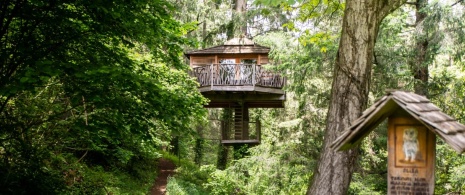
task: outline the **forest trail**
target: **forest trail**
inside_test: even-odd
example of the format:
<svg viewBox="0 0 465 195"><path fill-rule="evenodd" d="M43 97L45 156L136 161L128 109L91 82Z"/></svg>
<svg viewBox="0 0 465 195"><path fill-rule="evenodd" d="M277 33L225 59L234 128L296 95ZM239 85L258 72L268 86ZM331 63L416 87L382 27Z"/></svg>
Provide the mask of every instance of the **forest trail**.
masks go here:
<svg viewBox="0 0 465 195"><path fill-rule="evenodd" d="M166 190L168 176L170 176L174 175L176 167L174 163L166 159L162 158L159 161L158 167L159 173L158 171L158 176L150 191L150 195L161 195L165 194Z"/></svg>

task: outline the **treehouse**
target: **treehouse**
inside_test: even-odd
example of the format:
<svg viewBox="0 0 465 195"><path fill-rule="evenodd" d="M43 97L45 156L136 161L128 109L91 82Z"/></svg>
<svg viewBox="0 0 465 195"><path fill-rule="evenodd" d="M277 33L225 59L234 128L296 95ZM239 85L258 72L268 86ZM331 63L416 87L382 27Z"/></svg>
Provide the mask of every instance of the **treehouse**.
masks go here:
<svg viewBox="0 0 465 195"><path fill-rule="evenodd" d="M231 122L227 121L222 121L221 127L222 131L222 143L226 145L241 144L260 144L260 128L261 126L259 121L249 121L249 108L283 108L286 97L285 93L282 89L285 83L285 79L278 74L268 70L263 66L269 64L268 54L271 48L261 46L246 38L234 38L221 45L209 48L199 50L189 51L185 55L189 60L192 70L191 75L196 78L200 85L198 90L210 101L206 108L229 108L234 111Z"/></svg>

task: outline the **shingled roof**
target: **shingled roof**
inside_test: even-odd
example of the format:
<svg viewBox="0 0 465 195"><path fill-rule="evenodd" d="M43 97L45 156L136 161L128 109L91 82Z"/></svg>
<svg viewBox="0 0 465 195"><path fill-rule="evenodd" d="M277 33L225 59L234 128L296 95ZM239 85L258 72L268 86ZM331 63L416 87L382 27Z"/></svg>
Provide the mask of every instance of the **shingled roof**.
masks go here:
<svg viewBox="0 0 465 195"><path fill-rule="evenodd" d="M369 108L363 112L361 117L354 121L352 125L347 129L332 143L331 148L338 150L343 150L351 148L357 144L380 123L400 108L416 119L441 138L459 153L465 152L465 125L458 122L453 118L443 112L426 98L411 92L399 91L389 91L387 94L377 101Z"/></svg>
<svg viewBox="0 0 465 195"><path fill-rule="evenodd" d="M187 52L185 54L189 59L191 55L219 54L265 54L269 53L270 49L270 48L266 47L256 44L251 40L246 38L234 38L232 39L227 41L222 45L212 47L204 49L199 50L195 50Z"/></svg>

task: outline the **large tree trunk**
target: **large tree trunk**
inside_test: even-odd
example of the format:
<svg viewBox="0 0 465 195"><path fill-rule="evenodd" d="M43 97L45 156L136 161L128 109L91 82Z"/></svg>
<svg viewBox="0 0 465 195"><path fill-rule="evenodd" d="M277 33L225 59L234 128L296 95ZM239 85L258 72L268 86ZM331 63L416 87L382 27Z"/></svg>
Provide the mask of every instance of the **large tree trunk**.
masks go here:
<svg viewBox="0 0 465 195"><path fill-rule="evenodd" d="M333 151L329 146L340 134L344 130L349 127L351 122L358 118L366 107L370 85L373 51L380 23L385 16L404 3L404 0L371 0L363 1L347 0L343 20L342 31L338 53L335 64L330 105L327 117L327 122L322 153L321 153L318 166L310 183L307 194L318 195L347 194L348 189L358 154L358 149L353 149L348 151L340 152Z"/></svg>

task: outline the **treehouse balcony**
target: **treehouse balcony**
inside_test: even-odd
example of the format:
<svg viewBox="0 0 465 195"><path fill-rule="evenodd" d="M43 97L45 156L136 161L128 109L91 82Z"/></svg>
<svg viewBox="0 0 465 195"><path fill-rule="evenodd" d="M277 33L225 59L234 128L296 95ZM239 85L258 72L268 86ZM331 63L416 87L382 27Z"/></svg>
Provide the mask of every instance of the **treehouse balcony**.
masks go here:
<svg viewBox="0 0 465 195"><path fill-rule="evenodd" d="M215 91L248 92L261 92L282 94L282 88L285 82L284 78L278 74L265 70L262 65L248 64L213 64L209 65L194 67L191 76L196 77L200 85L199 90L202 92Z"/></svg>
<svg viewBox="0 0 465 195"><path fill-rule="evenodd" d="M227 107L231 102L235 101L247 102L248 107L282 107L283 102L285 99L285 93L282 89L285 83L285 78L281 76L281 75L265 69L263 65L249 64L243 64L230 63L226 64L215 64L195 66L192 69L191 76L195 77L199 84L199 91L211 101L208 107Z"/></svg>

